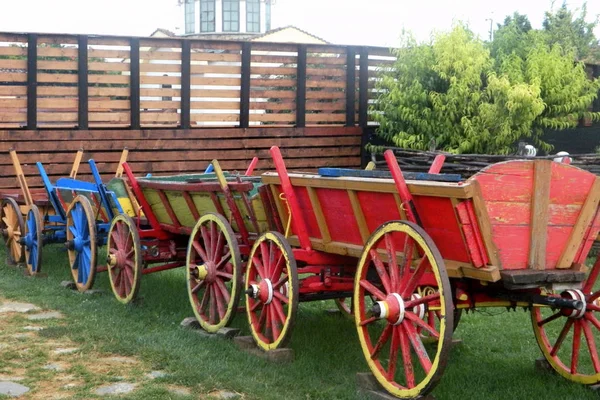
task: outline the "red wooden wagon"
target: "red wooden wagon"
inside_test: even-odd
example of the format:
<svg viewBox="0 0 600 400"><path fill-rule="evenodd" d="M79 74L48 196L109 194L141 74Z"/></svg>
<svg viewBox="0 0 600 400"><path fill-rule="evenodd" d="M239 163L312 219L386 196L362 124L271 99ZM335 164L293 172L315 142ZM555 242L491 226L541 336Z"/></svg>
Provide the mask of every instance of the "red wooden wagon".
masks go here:
<svg viewBox="0 0 600 400"><path fill-rule="evenodd" d="M600 271L600 262L588 269L586 259L600 228L600 177L574 167L550 161L511 161L492 165L464 182L455 183L405 180L391 151L385 155L391 174L389 178L355 176L329 177L313 174L288 173L278 148L270 149L278 172L262 174L262 180L273 194L280 219L290 227L289 232L268 231L256 238L249 256L243 287L247 296L246 309L252 334L257 344L267 351L284 346L292 331L299 302L352 296L356 327L365 359L375 377L388 392L399 398L415 398L432 390L439 380L446 364L458 310L469 308L508 306L529 306L535 337L546 359L559 374L575 382L592 385L600 382L600 365L596 344L600 331L597 278Z"/></svg>

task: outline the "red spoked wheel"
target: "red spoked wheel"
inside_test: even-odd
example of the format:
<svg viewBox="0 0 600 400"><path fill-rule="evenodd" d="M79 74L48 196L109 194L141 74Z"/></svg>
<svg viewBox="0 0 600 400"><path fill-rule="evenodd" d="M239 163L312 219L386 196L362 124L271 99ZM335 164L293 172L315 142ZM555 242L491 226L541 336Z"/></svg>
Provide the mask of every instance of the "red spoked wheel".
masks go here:
<svg viewBox="0 0 600 400"><path fill-rule="evenodd" d="M11 198L6 198L2 200L0 211L0 231L2 234L7 250L7 264L14 265L24 260L24 251L21 239L25 232L25 223L19 206L15 200Z"/></svg>
<svg viewBox="0 0 600 400"><path fill-rule="evenodd" d="M108 235L107 250L107 263L110 283L114 294L118 301L124 304L134 301L137 296L140 287L142 272L142 259L140 239L135 223L132 218L125 214L119 214L113 218Z"/></svg>
<svg viewBox="0 0 600 400"><path fill-rule="evenodd" d="M567 379L581 384L592 385L600 383L600 359L598 355L598 341L600 337L600 288L598 282L598 276L600 272L600 259L598 259L591 270L583 284L581 289L571 289L560 292L548 292L548 296L558 296L571 300L581 301L583 305L581 310L562 308L552 308L545 306L533 305L531 313L533 328L537 342L546 359L556 372Z"/></svg>
<svg viewBox="0 0 600 400"><path fill-rule="evenodd" d="M291 248L284 236L277 232L267 232L260 236L252 247L248 262L244 287L247 295L246 308L252 334L258 346L265 350L271 350L285 346L289 340L293 326L295 322L298 305L298 293L299 289L296 262Z"/></svg>
<svg viewBox="0 0 600 400"><path fill-rule="evenodd" d="M453 307L449 280L439 251L427 233L417 225L404 221L390 221L380 226L371 236L367 242L360 258L356 275L354 292L355 320L363 353L374 376L388 392L399 398L412 399L430 392L436 385L444 371L451 343L453 320ZM430 281L435 282L436 291L423 296L417 293L417 288ZM427 310L435 310L433 318L426 318Z"/></svg>
<svg viewBox="0 0 600 400"><path fill-rule="evenodd" d="M190 301L196 317L201 326L207 331L213 333L226 326L230 323L235 315L240 297L241 279L241 255L235 235L228 221L221 215L209 213L202 216L194 228L190 237L187 253L187 285Z"/></svg>

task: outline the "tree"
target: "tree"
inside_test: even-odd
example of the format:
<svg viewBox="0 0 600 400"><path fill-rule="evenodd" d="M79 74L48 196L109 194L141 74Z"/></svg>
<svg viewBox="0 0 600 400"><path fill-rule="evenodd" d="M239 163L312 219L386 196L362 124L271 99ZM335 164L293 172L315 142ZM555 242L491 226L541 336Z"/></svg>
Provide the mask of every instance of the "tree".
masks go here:
<svg viewBox="0 0 600 400"><path fill-rule="evenodd" d="M600 113L588 113L587 108L597 96L600 82L589 80L582 65L573 62L573 53L566 53L558 46L551 47L540 41L540 36L531 30L518 32L519 26L526 27L526 23L514 18L505 25L526 40L521 49L510 52L505 45L497 46L496 59L492 58L486 44L477 38L464 25L458 25L449 33L436 35L431 43L419 44L409 38L396 52L397 59L390 71L383 71L377 86L379 96L373 108L375 119L380 123L378 134L396 146L417 149L428 149L433 142L437 148L456 153L473 153L506 154L514 150L517 141L527 138L547 151L552 148L542 140L543 128L563 129L574 126L583 115L600 120ZM505 40L508 36L501 37L497 40Z"/></svg>
<svg viewBox="0 0 600 400"><path fill-rule="evenodd" d="M532 30L531 24L527 16L516 12L511 16L507 16L502 24L497 24L497 29L494 33L494 39L490 44L491 56L495 59L499 57L515 53L522 57L526 55L529 50L530 40L526 39Z"/></svg>
<svg viewBox="0 0 600 400"><path fill-rule="evenodd" d="M573 52L577 60L584 60L592 55L592 50L598 46L598 41L594 34L594 29L599 25L598 15L593 22L586 22L587 12L587 3L584 3L578 15L568 9L566 3L563 3L559 9L545 12L545 17L543 23L543 30L546 36L546 40L549 45L559 44L566 53ZM593 57L598 57L597 52Z"/></svg>

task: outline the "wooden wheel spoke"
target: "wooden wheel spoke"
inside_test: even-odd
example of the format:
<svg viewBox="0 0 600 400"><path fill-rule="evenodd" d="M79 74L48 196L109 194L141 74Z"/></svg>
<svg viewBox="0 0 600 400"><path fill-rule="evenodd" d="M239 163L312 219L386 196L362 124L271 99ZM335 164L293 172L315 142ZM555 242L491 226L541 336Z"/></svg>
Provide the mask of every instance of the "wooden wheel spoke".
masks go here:
<svg viewBox="0 0 600 400"><path fill-rule="evenodd" d="M216 273L217 276L223 278L228 279L226 280L231 280L233 279L233 275L229 273L217 270Z"/></svg>
<svg viewBox="0 0 600 400"><path fill-rule="evenodd" d="M379 320L379 318L377 317L371 317L366 319L365 319L360 322L359 325L360 326L364 326Z"/></svg>
<svg viewBox="0 0 600 400"><path fill-rule="evenodd" d="M592 268L592 269L588 275L582 290L585 293L590 293L595 284L599 274L600 274L600 256L596 261Z"/></svg>
<svg viewBox="0 0 600 400"><path fill-rule="evenodd" d="M278 318L276 318L282 325L283 326L285 322L286 318L284 310L282 304L276 301L275 301L273 302L272 302L275 313L274 316Z"/></svg>
<svg viewBox="0 0 600 400"><path fill-rule="evenodd" d="M276 269L276 264L274 264L275 254L275 246L274 242L270 241L269 244L269 269L267 272L269 275L273 274L275 267Z"/></svg>
<svg viewBox="0 0 600 400"><path fill-rule="evenodd" d="M587 297L586 300L587 303L592 303L600 297L600 290L597 290L597 291L593 293L588 296L585 297Z"/></svg>
<svg viewBox="0 0 600 400"><path fill-rule="evenodd" d="M440 335L436 330L433 325L430 325L413 313L407 311L405 314L405 318L409 320L415 324L419 327L426 331L434 337L434 338L439 339Z"/></svg>
<svg viewBox="0 0 600 400"><path fill-rule="evenodd" d="M208 256L205 251L201 244L196 240L195 239L192 243L193 248L195 249L197 253L202 259L204 263L208 262L209 260Z"/></svg>
<svg viewBox="0 0 600 400"><path fill-rule="evenodd" d="M408 281L402 290L401 297L405 298L409 296L413 293L417 286L426 269L426 267L429 263L427 257L424 256L419 263L419 264L410 277Z"/></svg>
<svg viewBox="0 0 600 400"><path fill-rule="evenodd" d="M227 305L228 305L231 299L231 296L227 288L224 283L221 279L216 279L215 281L218 289L220 290L222 297Z"/></svg>
<svg viewBox="0 0 600 400"><path fill-rule="evenodd" d="M209 323L214 324L215 322L215 315L217 311L216 308L217 308L215 296L215 290L213 285L209 285L207 289L207 292L209 292Z"/></svg>
<svg viewBox="0 0 600 400"><path fill-rule="evenodd" d="M196 294L206 283L206 281L202 280L193 287L191 292L194 294Z"/></svg>
<svg viewBox="0 0 600 400"><path fill-rule="evenodd" d="M260 259L261 259L264 273L265 274L260 276L267 278L270 274L270 254L268 250L267 243L263 242L262 241L259 245L260 251Z"/></svg>
<svg viewBox="0 0 600 400"><path fill-rule="evenodd" d="M594 315L590 313L586 313L585 316L586 319L593 324L596 328L596 329L600 330L600 322Z"/></svg>
<svg viewBox="0 0 600 400"><path fill-rule="evenodd" d="M225 306L227 303L222 291L220 289L216 284L210 285L213 289L218 315L219 320L223 319L226 313L226 308Z"/></svg>
<svg viewBox="0 0 600 400"><path fill-rule="evenodd" d="M272 306L268 307L270 320L271 322L271 329L272 337L273 341L277 340L281 334L281 329L278 317L276 314L275 308L273 303L270 304L274 306Z"/></svg>
<svg viewBox="0 0 600 400"><path fill-rule="evenodd" d="M550 355L554 357L560 348L570 329L573 324L573 320L572 319L568 319L560 333L555 343L550 352Z"/></svg>
<svg viewBox="0 0 600 400"><path fill-rule="evenodd" d="M403 277L410 272L410 268L413 260L414 242L412 238L408 235L406 235L405 241L403 249L404 256L403 261L401 268L401 277Z"/></svg>
<svg viewBox="0 0 600 400"><path fill-rule="evenodd" d="M574 326L572 346L571 361L571 374L575 374L577 372L577 368L579 363L579 355L581 339L581 325L579 321L575 321Z"/></svg>
<svg viewBox="0 0 600 400"><path fill-rule="evenodd" d="M254 304L251 305L250 309L253 313L254 312L260 307L264 304L259 301L254 301L253 299L254 303Z"/></svg>
<svg viewBox="0 0 600 400"><path fill-rule="evenodd" d="M406 380L406 384L409 389L415 387L415 378L414 369L412 364L412 360L410 347L407 335L404 331L401 324L396 331L395 336L399 342L401 349L404 367L404 372ZM393 360L390 353L390 363L394 362L394 374L391 374L391 367L388 371L388 379L393 381L395 373L395 362L397 358L397 351ZM394 345L394 338L392 338L392 348Z"/></svg>
<svg viewBox="0 0 600 400"><path fill-rule="evenodd" d="M222 255L226 243L225 236L223 232L219 230L214 252L215 262L221 263L222 259L226 255ZM231 255L230 251L228 254Z"/></svg>
<svg viewBox="0 0 600 400"><path fill-rule="evenodd" d="M594 304L589 304L589 302L586 306L586 310L591 311L593 311L600 312L600 307Z"/></svg>
<svg viewBox="0 0 600 400"><path fill-rule="evenodd" d="M263 305L263 306L260 312L257 329L258 332L262 332L266 322L268 312L267 307L268 309L268 305Z"/></svg>
<svg viewBox="0 0 600 400"><path fill-rule="evenodd" d="M428 374L431 369L432 365L429 355L426 350L420 337L415 328L409 323L406 323L402 325L405 330L414 351L425 373Z"/></svg>
<svg viewBox="0 0 600 400"><path fill-rule="evenodd" d="M216 269L219 270L221 269L231 260L232 256L231 252L227 252L226 254L222 256L222 257L216 266Z"/></svg>
<svg viewBox="0 0 600 400"><path fill-rule="evenodd" d="M257 255L253 255L255 256L252 259L252 263L256 269L257 273L261 278L265 279L266 277L264 268L262 263Z"/></svg>
<svg viewBox="0 0 600 400"><path fill-rule="evenodd" d="M289 304L289 299L285 295L280 292L276 290L276 291L273 292L274 297L286 304Z"/></svg>
<svg viewBox="0 0 600 400"><path fill-rule="evenodd" d="M385 266L383 262L380 258L376 250L372 248L369 252L370 257L373 263L381 281L387 293L391 293L393 292L389 276L386 270Z"/></svg>
<svg viewBox="0 0 600 400"><path fill-rule="evenodd" d="M279 290L285 283L289 281L289 279L288 275L285 275L281 277L280 280L273 284L273 290L275 291L279 291Z"/></svg>
<svg viewBox="0 0 600 400"><path fill-rule="evenodd" d="M590 355L594 368L596 374L600 372L600 361L599 361L597 349L593 333L589 324L587 320L584 319L579 321L582 327L588 348Z"/></svg>
<svg viewBox="0 0 600 400"><path fill-rule="evenodd" d="M556 313L538 322L537 323L538 326L541 327L546 324L555 320L561 317L562 317L561 311Z"/></svg>
<svg viewBox="0 0 600 400"><path fill-rule="evenodd" d="M405 307L407 310L425 303L429 303L435 300L439 300L440 299L440 295L439 291L434 293L414 300L412 300L405 302Z"/></svg>
<svg viewBox="0 0 600 400"><path fill-rule="evenodd" d="M213 261L217 261L218 253L217 254L217 249L219 237L220 236L218 232L217 231L217 225L214 221L210 221L210 235L211 253Z"/></svg>
<svg viewBox="0 0 600 400"><path fill-rule="evenodd" d="M371 294L375 296L379 301L384 301L386 297L384 293L382 292L376 287L368 281L364 279L359 282L360 286Z"/></svg>
<svg viewBox="0 0 600 400"><path fill-rule="evenodd" d="M370 355L371 359L376 359L384 345L388 342L390 338L393 331L394 325L390 324L386 324L386 325L375 345L372 350Z"/></svg>
<svg viewBox="0 0 600 400"><path fill-rule="evenodd" d="M202 311L205 310L209 303L210 293L210 287L207 287L206 290L204 290L200 304L198 308L199 312L204 315L206 314Z"/></svg>
<svg viewBox="0 0 600 400"><path fill-rule="evenodd" d="M397 262L395 246L393 242L392 234L390 232L384 236L385 240L386 250L388 259L389 271L391 285L393 292L398 291L399 287L399 274Z"/></svg>
<svg viewBox="0 0 600 400"><path fill-rule="evenodd" d="M200 231L203 241L204 248L206 252L204 253L204 249L203 252L205 256L206 256L206 258L205 262L212 259L212 255L210 252L211 248L211 244L210 242L208 233L205 226L203 224L200 228ZM198 249L194 244L194 246L198 251Z"/></svg>
<svg viewBox="0 0 600 400"><path fill-rule="evenodd" d="M272 270L271 276L269 277L272 281L273 280L280 276L282 272L285 265L285 259L283 253L280 253L279 257L276 263L273 265Z"/></svg>

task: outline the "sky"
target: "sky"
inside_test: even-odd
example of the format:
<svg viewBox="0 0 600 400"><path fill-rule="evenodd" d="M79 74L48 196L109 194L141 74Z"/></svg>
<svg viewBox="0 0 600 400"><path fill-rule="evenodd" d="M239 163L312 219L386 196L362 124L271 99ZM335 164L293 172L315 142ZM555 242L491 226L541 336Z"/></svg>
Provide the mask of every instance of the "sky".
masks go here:
<svg viewBox="0 0 600 400"><path fill-rule="evenodd" d="M494 27L515 11L528 16L534 28L541 27L545 11L551 8L552 0L502 0L498 1L476 0L276 0L272 10L272 27L295 26L335 44L395 46L403 29L410 30L420 40L427 40L433 30L446 31L458 20L466 22L482 38L488 38L491 19ZM0 31L83 34L101 34L147 36L157 28L165 28L180 34L183 30L183 13L175 0L0 0ZM590 21L600 13L600 0L588 0L588 17ZM585 0L568 0L569 8L574 9L581 6ZM555 7L561 6L562 1L556 1ZM600 29L596 29L596 36L600 38Z"/></svg>

